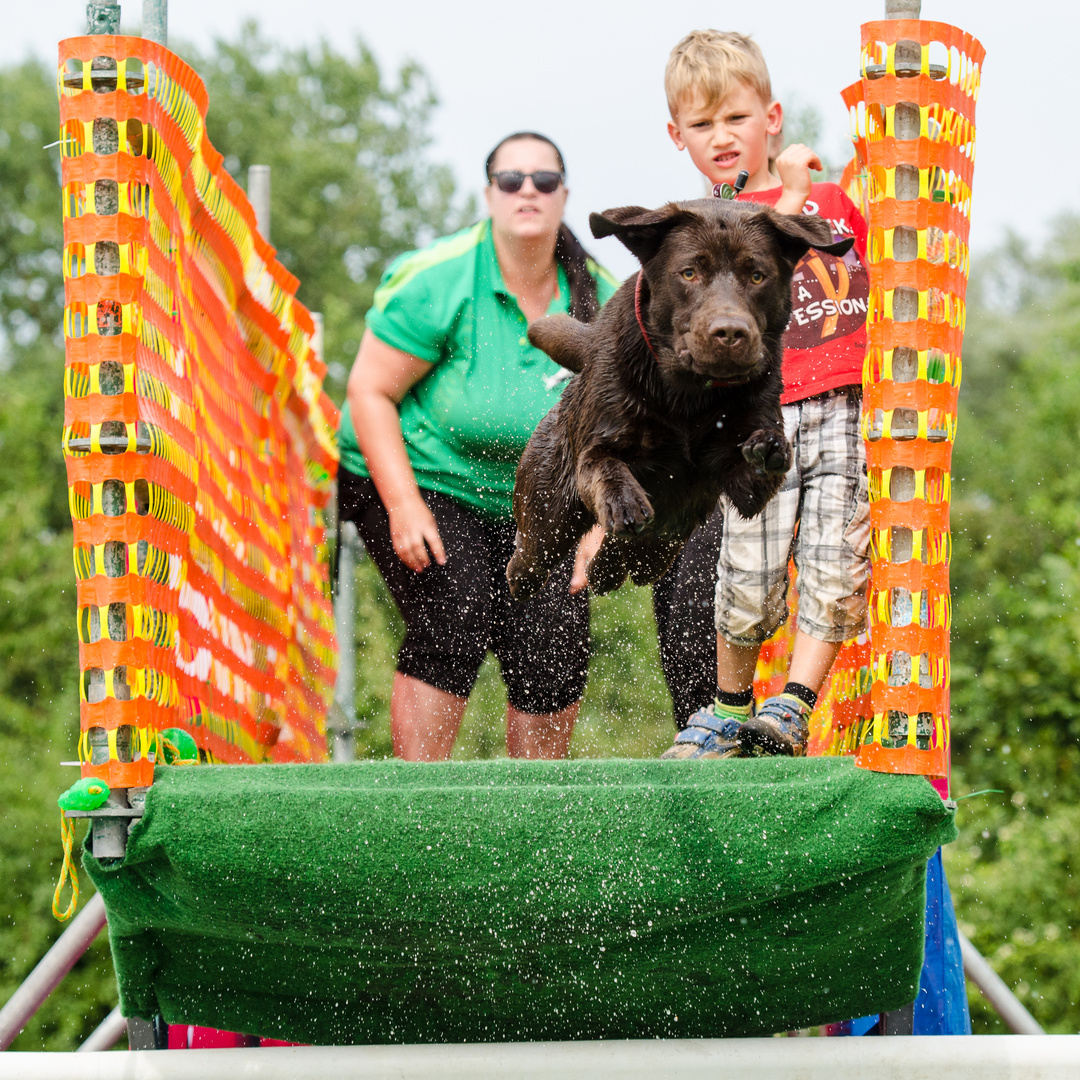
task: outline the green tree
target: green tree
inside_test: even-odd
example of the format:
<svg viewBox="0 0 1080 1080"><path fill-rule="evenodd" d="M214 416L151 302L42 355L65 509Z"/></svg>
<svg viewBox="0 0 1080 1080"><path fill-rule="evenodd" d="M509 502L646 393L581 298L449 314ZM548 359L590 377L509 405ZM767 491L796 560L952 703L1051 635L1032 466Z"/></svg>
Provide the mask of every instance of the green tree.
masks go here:
<svg viewBox="0 0 1080 1080"><path fill-rule="evenodd" d="M1046 1028L1059 1032L1080 1030L1080 889L1075 872L1080 832L1080 474L1069 468L1080 420L1080 220L1059 221L1053 243L1037 257L1014 237L974 275L965 348L960 424L955 452L952 683L955 791L1001 788L1005 795L989 795L961 804L962 841L948 854L961 922ZM982 1006L975 1016L987 1031L1001 1026Z"/></svg>
<svg viewBox="0 0 1080 1080"><path fill-rule="evenodd" d="M208 132L213 145L225 155L225 166L243 187L251 163L271 165L271 236L281 262L300 279L299 299L327 319L325 356L331 371L331 394L342 393L344 377L355 356L375 288L389 260L467 223L474 210L471 202L459 211L452 206L453 182L449 169L426 160L428 120L436 99L425 74L414 64L405 64L392 84L386 81L369 49L358 40L351 56L338 54L328 44L292 49L266 41L253 23L246 23L235 42L217 41L209 55L192 59L209 89Z"/></svg>

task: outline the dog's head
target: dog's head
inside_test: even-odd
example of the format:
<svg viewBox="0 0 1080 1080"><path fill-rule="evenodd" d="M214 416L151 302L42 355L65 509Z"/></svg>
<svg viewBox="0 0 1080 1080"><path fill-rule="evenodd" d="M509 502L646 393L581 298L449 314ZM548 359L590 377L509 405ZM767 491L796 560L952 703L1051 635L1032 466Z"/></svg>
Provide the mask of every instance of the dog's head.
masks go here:
<svg viewBox="0 0 1080 1080"><path fill-rule="evenodd" d="M708 379L731 384L745 383L770 369L777 359L779 343L791 313L791 279L794 266L811 247L839 256L849 251L852 240L833 243L830 228L819 216L781 214L762 204L711 199L669 204L657 210L625 206L589 216L594 237L614 235L642 262L644 304L642 312L662 374L680 384Z"/></svg>

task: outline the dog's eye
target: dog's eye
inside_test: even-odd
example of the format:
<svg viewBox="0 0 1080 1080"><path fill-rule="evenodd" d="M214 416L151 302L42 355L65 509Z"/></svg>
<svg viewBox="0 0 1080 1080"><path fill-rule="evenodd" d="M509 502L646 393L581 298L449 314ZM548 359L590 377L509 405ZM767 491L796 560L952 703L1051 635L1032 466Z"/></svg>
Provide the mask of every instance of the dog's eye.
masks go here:
<svg viewBox="0 0 1080 1080"><path fill-rule="evenodd" d="M696 271L692 268L685 268L680 273L683 278L688 281L694 280L696 276Z"/></svg>
<svg viewBox="0 0 1080 1080"><path fill-rule="evenodd" d="M750 279L753 284L759 284L763 282L766 276L760 271L755 271L750 275Z"/></svg>

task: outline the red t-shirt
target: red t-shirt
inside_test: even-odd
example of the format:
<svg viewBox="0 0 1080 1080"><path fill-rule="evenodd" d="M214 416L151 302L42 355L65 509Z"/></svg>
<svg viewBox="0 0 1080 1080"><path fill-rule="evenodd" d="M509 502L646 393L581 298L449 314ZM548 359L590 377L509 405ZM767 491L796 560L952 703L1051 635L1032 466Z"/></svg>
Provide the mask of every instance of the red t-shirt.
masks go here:
<svg viewBox="0 0 1080 1080"><path fill-rule="evenodd" d="M866 322L868 298L868 276L865 268L867 227L861 213L837 185L830 183L814 183L802 213L820 215L830 224L835 238L855 237L855 245L842 259L811 249L795 267L792 286L793 313L783 340L785 351L783 363L784 388L782 403L788 404L846 386L861 385L866 341ZM741 194L739 198L774 205L784 189L779 187Z"/></svg>

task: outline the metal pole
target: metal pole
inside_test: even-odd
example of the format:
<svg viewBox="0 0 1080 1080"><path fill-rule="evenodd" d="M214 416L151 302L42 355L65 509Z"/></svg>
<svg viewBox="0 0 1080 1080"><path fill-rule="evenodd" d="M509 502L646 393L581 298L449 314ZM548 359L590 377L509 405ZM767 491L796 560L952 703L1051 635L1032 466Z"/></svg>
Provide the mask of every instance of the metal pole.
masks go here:
<svg viewBox="0 0 1080 1080"><path fill-rule="evenodd" d="M358 613L358 598L355 577L357 557L363 548L354 522L342 522L338 531L338 552L337 589L334 601L335 633L337 639L339 663L334 698L326 725L332 736L331 754L333 762L349 762L355 759L353 732L357 726L355 706L356 676L355 626ZM313 348L320 360L324 357L325 321L322 312L312 312L315 328Z"/></svg>
<svg viewBox="0 0 1080 1080"><path fill-rule="evenodd" d="M918 139L921 129L920 106L910 102L900 102L895 109L895 135L898 140ZM899 164L895 173L896 199L901 200L917 200L919 196L919 170L915 165ZM909 322L918 319L919 299L917 290L907 287L895 289L893 319L898 322ZM896 227L893 238L894 258L897 262L914 261L918 256L918 232L910 227ZM908 70L917 75L921 69L921 47L918 42L901 41L896 44L895 61L898 75ZM918 360L917 351L902 346L894 351L893 376L896 381L913 381L917 375ZM921 10L921 0L885 0L886 19L919 19ZM914 472L909 469L897 469L893 475L893 498L901 501L914 496Z"/></svg>
<svg viewBox="0 0 1080 1080"><path fill-rule="evenodd" d="M114 35L119 34L121 12L120 5L110 0L90 0L86 7L86 31L88 35Z"/></svg>
<svg viewBox="0 0 1080 1080"><path fill-rule="evenodd" d="M113 1046L126 1032L126 1022L117 1005L78 1049L77 1053L85 1053L111 1050Z"/></svg>
<svg viewBox="0 0 1080 1080"><path fill-rule="evenodd" d="M142 34L143 38L155 41L163 46L167 45L168 0L143 0L142 9Z"/></svg>
<svg viewBox="0 0 1080 1080"><path fill-rule="evenodd" d="M356 556L360 546L360 538L354 521L345 521L340 524L339 537L337 592L334 603L335 629L338 645L339 664L330 725L333 732L333 761L354 761L353 730L356 726L355 698L356 690L356 663L355 628L358 611L358 598L355 578Z"/></svg>
<svg viewBox="0 0 1080 1080"><path fill-rule="evenodd" d="M1001 978L963 933L957 932L966 976L979 990L1012 1032L1018 1035L1045 1035L1044 1030ZM1080 1070L1080 1056L1076 1062Z"/></svg>
<svg viewBox="0 0 1080 1080"><path fill-rule="evenodd" d="M257 228L263 238L269 242L270 236L270 198L271 194L270 181L270 165L253 164L248 169L248 198L255 212Z"/></svg>
<svg viewBox="0 0 1080 1080"><path fill-rule="evenodd" d="M118 815L114 816L91 816L91 850L96 858L123 858L126 852L126 842L131 820L130 815ZM111 791L102 811L113 809L120 810L129 809L128 788L116 788Z"/></svg>
<svg viewBox="0 0 1080 1080"><path fill-rule="evenodd" d="M86 951L106 923L105 905L99 893L95 893L0 1011L0 1050L5 1050L14 1040L37 1010Z"/></svg>

